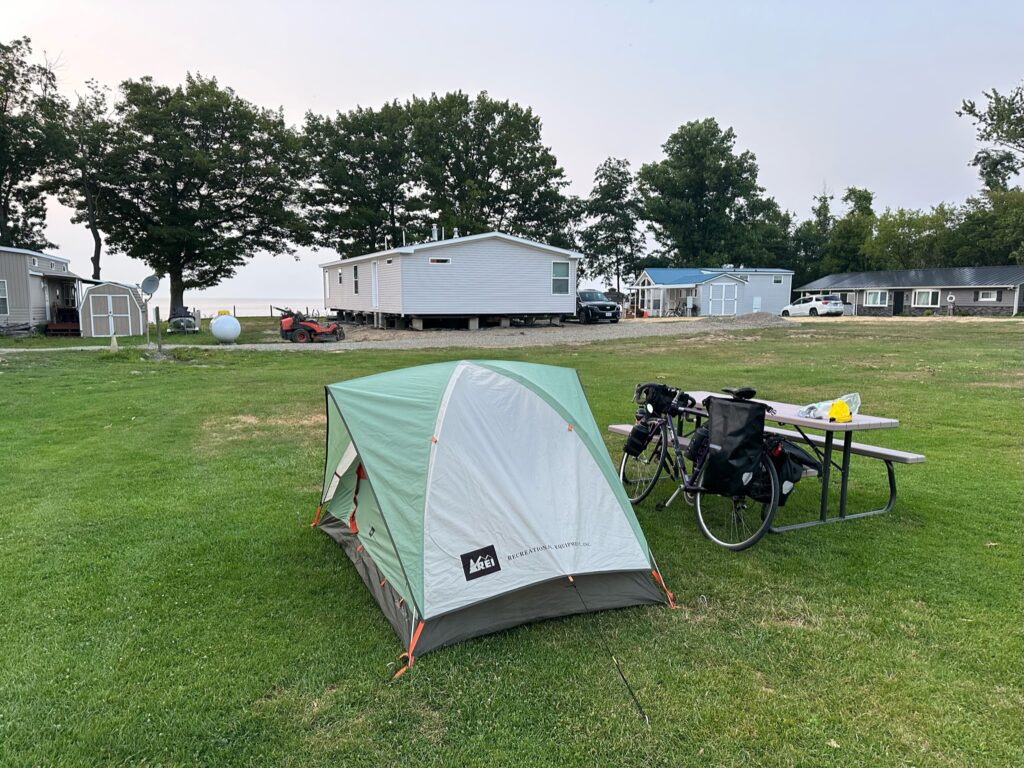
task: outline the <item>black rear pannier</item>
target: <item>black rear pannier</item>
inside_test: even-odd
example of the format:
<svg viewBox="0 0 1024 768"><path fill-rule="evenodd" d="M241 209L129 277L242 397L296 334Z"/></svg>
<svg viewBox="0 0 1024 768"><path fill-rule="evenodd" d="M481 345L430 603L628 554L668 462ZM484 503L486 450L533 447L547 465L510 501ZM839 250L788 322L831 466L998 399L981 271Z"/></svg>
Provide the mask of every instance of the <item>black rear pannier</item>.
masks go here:
<svg viewBox="0 0 1024 768"><path fill-rule="evenodd" d="M623 448L624 453L630 456L635 457L639 456L646 448L650 441L652 436L652 431L647 422L641 422L634 425L629 435Z"/></svg>
<svg viewBox="0 0 1024 768"><path fill-rule="evenodd" d="M707 456L701 486L710 492L732 496L747 494L755 474L764 448L763 439L765 416L767 408L764 404L745 400L734 400L710 396L705 402L710 424L710 450Z"/></svg>
<svg viewBox="0 0 1024 768"><path fill-rule="evenodd" d="M765 441L765 449L776 469L780 485L779 494L779 506L784 506L789 495L802 477L805 469L813 469L820 474L821 466L819 461L802 448L781 437L769 436ZM770 484L759 482L757 478L750 495L758 501L766 501L770 494ZM766 486L760 494L756 487L760 485Z"/></svg>

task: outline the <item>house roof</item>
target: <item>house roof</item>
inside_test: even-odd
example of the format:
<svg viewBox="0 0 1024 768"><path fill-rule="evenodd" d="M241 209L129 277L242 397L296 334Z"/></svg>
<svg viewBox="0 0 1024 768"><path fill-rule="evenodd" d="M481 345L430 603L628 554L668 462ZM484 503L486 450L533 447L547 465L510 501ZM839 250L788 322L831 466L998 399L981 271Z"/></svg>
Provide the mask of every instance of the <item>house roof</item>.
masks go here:
<svg viewBox="0 0 1024 768"><path fill-rule="evenodd" d="M499 232L487 232L478 234L414 244L343 259L338 259L322 263L318 266L325 268L364 261L387 256L407 255L442 246L458 246L470 242L491 239L496 239L523 245L546 251L566 257L578 259L582 258L582 254L543 243Z"/></svg>
<svg viewBox="0 0 1024 768"><path fill-rule="evenodd" d="M44 259L58 261L62 263L69 263L69 259L51 254L43 252L9 246L4 246L0 245L0 251L8 252L37 257Z"/></svg>
<svg viewBox="0 0 1024 768"><path fill-rule="evenodd" d="M760 268L731 268L727 269L695 268L648 268L644 271L654 284L661 286L688 286L701 284L722 276L732 277L736 279L743 275L759 273L764 274L792 274L792 270Z"/></svg>
<svg viewBox="0 0 1024 768"><path fill-rule="evenodd" d="M64 272L62 269L50 269L41 265L37 267L30 267L29 274L36 276L55 277L73 280L81 280L82 278L69 270Z"/></svg>
<svg viewBox="0 0 1024 768"><path fill-rule="evenodd" d="M1007 265L1009 266L944 268L882 271L834 274L818 279L797 289L801 291L816 290L855 290L869 288L908 288L923 287L936 288L1012 286L1024 283L1024 265Z"/></svg>

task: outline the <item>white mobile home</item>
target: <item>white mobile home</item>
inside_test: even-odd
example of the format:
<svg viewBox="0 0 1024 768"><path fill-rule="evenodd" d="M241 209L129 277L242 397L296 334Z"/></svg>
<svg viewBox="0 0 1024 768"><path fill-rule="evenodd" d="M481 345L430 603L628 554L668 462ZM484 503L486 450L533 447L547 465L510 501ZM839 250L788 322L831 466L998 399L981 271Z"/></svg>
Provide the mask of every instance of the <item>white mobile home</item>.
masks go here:
<svg viewBox="0 0 1024 768"><path fill-rule="evenodd" d="M427 319L462 318L474 329L482 320L493 319L507 325L512 318L559 318L576 313L576 274L580 254L538 242L494 232L398 247L375 253L322 263L325 306L349 319L403 327L409 322L419 330Z"/></svg>
<svg viewBox="0 0 1024 768"><path fill-rule="evenodd" d="M722 316L744 315L759 312L779 313L790 300L793 271L784 269L722 267L718 268L646 268L630 291L634 294L638 316L662 317L674 314Z"/></svg>

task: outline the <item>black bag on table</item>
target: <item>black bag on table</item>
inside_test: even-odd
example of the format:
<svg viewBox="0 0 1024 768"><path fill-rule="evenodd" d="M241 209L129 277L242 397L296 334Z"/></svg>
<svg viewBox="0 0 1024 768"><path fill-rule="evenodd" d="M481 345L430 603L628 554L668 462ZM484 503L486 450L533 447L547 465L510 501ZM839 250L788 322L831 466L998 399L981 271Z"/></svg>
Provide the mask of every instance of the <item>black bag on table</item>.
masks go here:
<svg viewBox="0 0 1024 768"><path fill-rule="evenodd" d="M710 450L707 456L701 486L710 492L731 496L748 495L753 480L764 448L764 426L767 407L762 403L716 397L709 397L704 403L709 415L710 433Z"/></svg>

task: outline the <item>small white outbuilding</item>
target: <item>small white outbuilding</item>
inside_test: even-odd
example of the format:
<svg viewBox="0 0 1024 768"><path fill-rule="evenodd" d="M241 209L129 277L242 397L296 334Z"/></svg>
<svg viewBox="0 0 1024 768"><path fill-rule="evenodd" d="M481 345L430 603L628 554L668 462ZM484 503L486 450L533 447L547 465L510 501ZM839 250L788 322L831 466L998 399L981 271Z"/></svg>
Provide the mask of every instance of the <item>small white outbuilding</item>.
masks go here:
<svg viewBox="0 0 1024 768"><path fill-rule="evenodd" d="M109 281L95 284L85 290L79 310L81 333L83 337L137 336L145 334L147 320L147 306L138 287Z"/></svg>

